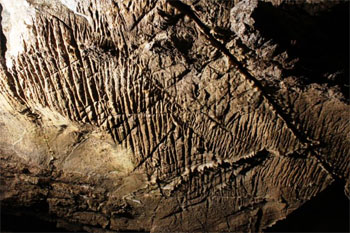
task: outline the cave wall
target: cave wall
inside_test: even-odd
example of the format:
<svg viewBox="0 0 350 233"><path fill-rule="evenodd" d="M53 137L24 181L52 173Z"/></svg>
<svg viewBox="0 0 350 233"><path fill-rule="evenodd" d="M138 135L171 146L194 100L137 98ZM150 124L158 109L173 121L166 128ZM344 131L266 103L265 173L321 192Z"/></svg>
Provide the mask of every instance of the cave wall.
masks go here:
<svg viewBox="0 0 350 233"><path fill-rule="evenodd" d="M301 1L296 4L288 1L154 1L76 0L72 2L48 0L23 0L12 2L1 0L1 4L0 131L1 203L10 208L42 206L43 218L47 211L60 225L69 229L74 225L91 232L112 230L185 231L260 231L276 223L337 180L345 185L345 191L349 196L349 136L348 61L347 40L336 35L348 36L346 2L317 3L312 1Z"/></svg>

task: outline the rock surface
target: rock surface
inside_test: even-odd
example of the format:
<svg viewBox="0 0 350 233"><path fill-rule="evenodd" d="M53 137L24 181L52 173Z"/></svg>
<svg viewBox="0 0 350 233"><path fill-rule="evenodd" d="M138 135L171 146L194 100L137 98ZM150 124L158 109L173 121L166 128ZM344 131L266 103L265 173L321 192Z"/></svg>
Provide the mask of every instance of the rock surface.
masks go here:
<svg viewBox="0 0 350 233"><path fill-rule="evenodd" d="M152 0L133 1L129 0L76 0L72 1L44 0L0 0L1 23L0 78L0 161L1 184L0 199L4 208L28 207L42 211L41 217L48 213L58 226L71 230L84 230L92 232L129 231L235 231L250 232L261 231L282 219L337 180L344 183L346 192L349 198L350 144L348 65L348 3L341 1L321 3L317 1L284 1Z"/></svg>

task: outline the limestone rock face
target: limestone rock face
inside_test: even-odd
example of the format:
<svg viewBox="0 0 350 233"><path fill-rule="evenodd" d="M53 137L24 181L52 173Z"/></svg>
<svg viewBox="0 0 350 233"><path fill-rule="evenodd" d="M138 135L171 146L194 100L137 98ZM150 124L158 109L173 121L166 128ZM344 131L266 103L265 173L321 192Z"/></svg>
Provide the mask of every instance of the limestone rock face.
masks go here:
<svg viewBox="0 0 350 233"><path fill-rule="evenodd" d="M61 226L69 230L83 229L90 232L131 231L260 231L282 219L338 179L345 183L345 191L349 197L350 139L348 77L348 2L293 1L143 0L15 0L0 0L1 21L0 76L0 161L1 184L0 197L3 208L39 208L42 217L49 216Z"/></svg>

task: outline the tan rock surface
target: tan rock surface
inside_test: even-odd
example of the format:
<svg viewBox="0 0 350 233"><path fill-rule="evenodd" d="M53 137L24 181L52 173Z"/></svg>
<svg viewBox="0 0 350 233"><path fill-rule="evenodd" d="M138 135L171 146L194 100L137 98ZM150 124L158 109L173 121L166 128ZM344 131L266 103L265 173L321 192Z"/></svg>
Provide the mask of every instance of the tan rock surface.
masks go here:
<svg viewBox="0 0 350 233"><path fill-rule="evenodd" d="M89 232L132 231L260 231L282 219L337 180L349 184L349 162L350 146L349 103L341 71L347 64L331 52L310 62L302 43L308 25L319 26L319 21L348 3L316 4L302 3L298 5L276 2L272 4L254 1L188 1L144 0L140 1L92 0L59 1L53 0L21 0L16 3L28 6L27 11L19 14L7 0L0 0L2 8L0 87L0 144L1 200L3 206L17 207L43 205L59 225L70 229L72 223ZM296 26L274 35L261 18L264 12L271 13L271 17L282 17L276 30L294 21ZM345 64L336 71L329 63L327 78L321 75L315 67L334 56ZM307 26L299 26L294 7L307 9L301 18ZM285 10L290 18L281 16L280 10ZM15 34L10 32L17 27L22 29ZM294 43L301 47L294 50ZM308 74L303 68L311 70Z"/></svg>

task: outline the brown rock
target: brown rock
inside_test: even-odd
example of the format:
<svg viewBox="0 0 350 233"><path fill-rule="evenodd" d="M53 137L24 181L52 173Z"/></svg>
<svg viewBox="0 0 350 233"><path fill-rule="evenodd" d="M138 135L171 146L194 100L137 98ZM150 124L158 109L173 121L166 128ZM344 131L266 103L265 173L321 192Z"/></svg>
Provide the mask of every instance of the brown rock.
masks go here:
<svg viewBox="0 0 350 233"><path fill-rule="evenodd" d="M0 1L0 42L0 170L1 178L0 200L5 208L41 205L47 207L42 214L49 213L60 226L72 230L83 229L91 232L134 231L144 230L153 232L172 231L261 231L282 219L337 180L347 184L345 190L349 197L350 127L349 123L348 74L347 51L340 49L344 41L334 43L339 33L332 24L344 15L345 2L313 3L306 1L295 4L285 1L152 1L104 1L82 0L63 1L45 0ZM317 43L310 33L319 37ZM329 39L329 33L336 33Z"/></svg>

